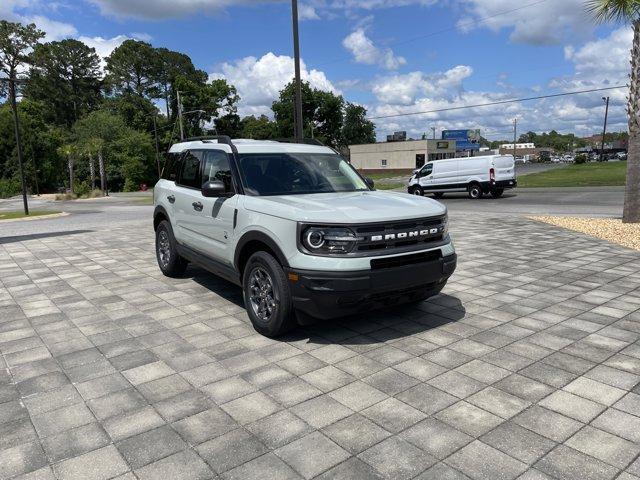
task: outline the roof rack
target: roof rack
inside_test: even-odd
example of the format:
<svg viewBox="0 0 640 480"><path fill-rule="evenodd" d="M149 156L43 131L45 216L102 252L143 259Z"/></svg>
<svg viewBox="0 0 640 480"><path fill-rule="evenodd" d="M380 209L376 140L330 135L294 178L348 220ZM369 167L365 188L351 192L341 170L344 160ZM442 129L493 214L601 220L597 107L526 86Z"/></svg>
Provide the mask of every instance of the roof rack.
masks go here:
<svg viewBox="0 0 640 480"><path fill-rule="evenodd" d="M195 141L203 141L216 140L222 144L233 145L230 137L226 135L216 135L214 136L208 136L190 137L180 141L182 142Z"/></svg>

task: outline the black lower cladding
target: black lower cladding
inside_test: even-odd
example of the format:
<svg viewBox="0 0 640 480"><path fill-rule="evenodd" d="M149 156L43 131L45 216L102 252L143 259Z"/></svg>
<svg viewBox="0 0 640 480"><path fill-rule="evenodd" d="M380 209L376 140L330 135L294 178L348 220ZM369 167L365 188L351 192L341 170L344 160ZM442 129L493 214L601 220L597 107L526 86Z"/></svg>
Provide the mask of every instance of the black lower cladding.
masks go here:
<svg viewBox="0 0 640 480"><path fill-rule="evenodd" d="M453 254L445 257L440 256L440 250L436 250L436 256L431 253L394 257L387 259L373 260L371 270L342 272L308 271L292 269L287 269L288 273L299 275L297 281L290 280L290 284L295 308L317 319L329 319L374 309L428 298L438 294L445 285L448 278L454 273L457 263L457 255ZM389 264L373 264L388 259Z"/></svg>

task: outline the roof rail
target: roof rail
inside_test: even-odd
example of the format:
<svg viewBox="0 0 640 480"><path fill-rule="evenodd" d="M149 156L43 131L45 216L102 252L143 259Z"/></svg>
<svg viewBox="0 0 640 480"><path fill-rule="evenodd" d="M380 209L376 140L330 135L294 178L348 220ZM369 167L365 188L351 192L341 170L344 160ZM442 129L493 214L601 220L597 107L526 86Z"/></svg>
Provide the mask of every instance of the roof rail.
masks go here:
<svg viewBox="0 0 640 480"><path fill-rule="evenodd" d="M322 146L327 146L317 139L313 138L309 139L309 138L305 139L297 140L293 138L274 138L276 139L271 139L273 140L282 143L295 143L311 145Z"/></svg>
<svg viewBox="0 0 640 480"><path fill-rule="evenodd" d="M184 142L193 141L199 141L216 140L222 144L233 145L230 137L226 135L216 135L214 136L208 136L190 137L180 141Z"/></svg>

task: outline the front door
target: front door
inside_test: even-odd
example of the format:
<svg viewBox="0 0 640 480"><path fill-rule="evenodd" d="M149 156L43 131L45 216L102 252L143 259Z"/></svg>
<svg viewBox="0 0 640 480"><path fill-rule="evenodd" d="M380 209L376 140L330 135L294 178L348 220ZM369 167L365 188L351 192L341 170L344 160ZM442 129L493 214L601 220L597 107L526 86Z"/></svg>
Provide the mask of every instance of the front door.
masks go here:
<svg viewBox="0 0 640 480"><path fill-rule="evenodd" d="M228 194L220 197L208 198L201 196L201 200L203 207L195 219L196 223L195 228L198 234L198 249L217 260L230 265L234 262L229 250L229 246L234 236L234 218L240 195L235 194L228 154L221 150L204 150L203 154L202 183L210 181L222 181L225 185Z"/></svg>
<svg viewBox="0 0 640 480"><path fill-rule="evenodd" d="M419 173L420 176L419 181L420 186L425 190L431 189L432 182L433 178L432 174L433 172L433 163L427 163L422 168Z"/></svg>

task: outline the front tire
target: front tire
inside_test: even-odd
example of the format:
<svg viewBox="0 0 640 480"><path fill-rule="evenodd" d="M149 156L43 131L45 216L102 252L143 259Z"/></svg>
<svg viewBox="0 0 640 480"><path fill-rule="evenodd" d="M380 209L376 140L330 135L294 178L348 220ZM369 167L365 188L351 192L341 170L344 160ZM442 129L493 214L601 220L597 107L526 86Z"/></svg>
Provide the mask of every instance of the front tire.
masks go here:
<svg viewBox="0 0 640 480"><path fill-rule="evenodd" d="M424 191L421 186L415 186L412 191L412 194L418 196L424 196Z"/></svg>
<svg viewBox="0 0 640 480"><path fill-rule="evenodd" d="M471 199L481 199L483 195L482 189L480 185L478 184L471 184L468 188L468 194Z"/></svg>
<svg viewBox="0 0 640 480"><path fill-rule="evenodd" d="M245 266L243 276L243 292L246 311L256 331L268 337L276 337L285 333L295 325L291 294L286 276L281 266L271 254L260 250L252 255Z"/></svg>
<svg viewBox="0 0 640 480"><path fill-rule="evenodd" d="M183 275L187 267L187 261L178 254L176 241L170 223L166 220L161 221L156 230L156 257L160 269L165 276L176 278Z"/></svg>

